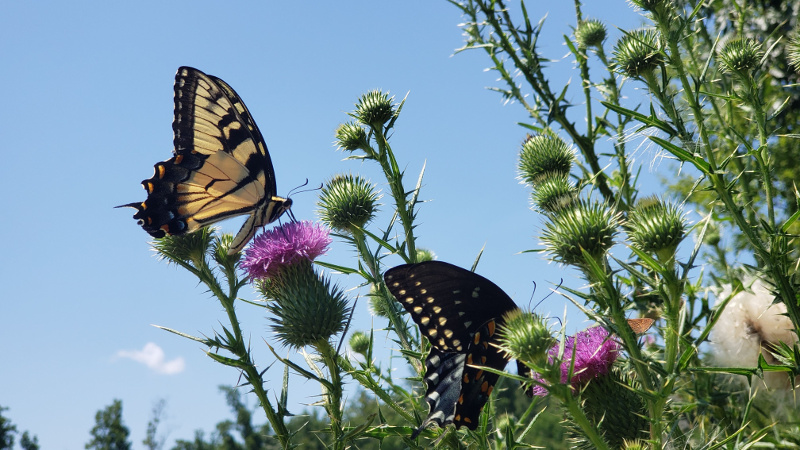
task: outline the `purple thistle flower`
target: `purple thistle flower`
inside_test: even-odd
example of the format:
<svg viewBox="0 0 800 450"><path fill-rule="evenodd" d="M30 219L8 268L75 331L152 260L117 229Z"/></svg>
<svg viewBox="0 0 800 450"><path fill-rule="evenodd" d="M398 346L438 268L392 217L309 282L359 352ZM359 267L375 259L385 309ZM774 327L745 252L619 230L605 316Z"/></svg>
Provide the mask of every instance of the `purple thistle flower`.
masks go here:
<svg viewBox="0 0 800 450"><path fill-rule="evenodd" d="M272 229L256 237L251 245L245 252L245 257L242 266L248 273L251 279L262 279L274 277L286 267L304 260L311 261L328 251L328 246L332 241L327 228L309 221L288 223Z"/></svg>
<svg viewBox="0 0 800 450"><path fill-rule="evenodd" d="M573 336L567 338L564 349L564 353L561 365L561 383L567 384L573 353L575 352L573 373L570 382L573 388L578 389L592 379L608 374L612 365L617 358L621 346L614 340L609 338L609 333L604 327L596 326L580 332ZM548 360L551 364L558 355L559 345L557 344L548 351ZM532 389L533 394L539 396L547 396L547 389L536 384ZM539 374L535 374L533 378L542 383L543 381Z"/></svg>

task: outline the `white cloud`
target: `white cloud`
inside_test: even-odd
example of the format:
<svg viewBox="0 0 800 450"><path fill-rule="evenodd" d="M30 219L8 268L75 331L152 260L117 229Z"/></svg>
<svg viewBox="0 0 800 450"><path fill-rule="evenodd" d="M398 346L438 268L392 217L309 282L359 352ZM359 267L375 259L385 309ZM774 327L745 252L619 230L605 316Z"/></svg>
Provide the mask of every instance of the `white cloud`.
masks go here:
<svg viewBox="0 0 800 450"><path fill-rule="evenodd" d="M116 357L127 358L143 364L161 374L173 375L182 372L185 368L185 363L184 358L180 357L167 361L165 359L165 353L157 344L149 342L140 350L121 350L117 352Z"/></svg>

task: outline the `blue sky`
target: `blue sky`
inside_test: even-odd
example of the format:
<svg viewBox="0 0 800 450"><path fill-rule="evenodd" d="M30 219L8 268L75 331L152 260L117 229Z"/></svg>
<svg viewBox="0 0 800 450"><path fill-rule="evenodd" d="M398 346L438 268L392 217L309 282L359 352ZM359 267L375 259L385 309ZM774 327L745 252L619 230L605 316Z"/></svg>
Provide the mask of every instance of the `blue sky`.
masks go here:
<svg viewBox="0 0 800 450"><path fill-rule="evenodd" d="M3 291L0 303L0 404L19 429L37 434L43 449L80 449L88 440L96 411L121 398L134 447L140 448L153 403L162 398L168 401L164 426L169 447L176 438L190 439L197 428L212 431L216 423L231 416L216 386L236 384L238 373L212 362L197 344L152 327L152 323L195 334L211 334L224 317L222 310L191 276L154 258L146 235L131 218L133 212L112 207L146 198L139 182L151 176L153 164L172 155L172 82L177 67L188 64L228 81L245 100L267 141L276 170L280 195L308 180L312 187L340 172L358 172L385 187L374 167L347 160L333 146L333 134L361 93L377 87L408 99L392 138L393 147L412 184L424 162L427 166L417 230L420 246L432 249L442 260L468 267L483 246L487 246L478 272L499 284L521 305L540 300L561 278L569 287L581 287L575 275L525 250L538 247L539 217L528 209L529 190L516 181L516 156L526 131L516 124L527 119L525 111L483 88L494 84L494 75L483 71L489 60L480 52L452 53L463 44L459 11L445 1L418 0L405 2L369 1L315 2L298 9L293 2L131 2L3 2L0 6L0 85L4 86L2 110L1 216L7 233L0 269ZM578 78L561 37L574 22L572 2L531 2L527 6L534 18L549 15L540 48L553 61L550 72L556 87ZM585 2L584 15L608 20L613 41L620 33L613 27L634 28L641 20L622 0ZM265 366L273 361L261 338L274 342L262 310L240 306L243 327L252 337L257 360ZM294 413L318 399L319 387L293 377L291 399ZM315 219L316 192L293 197L297 219ZM339 242L324 260L345 266L354 262L352 251ZM365 302L360 302L352 329L385 326L368 315ZM562 317L565 299L552 295L537 309ZM267 377L278 389L282 370L273 369ZM586 326L572 309L569 327ZM240 221L223 222L224 231L237 232ZM337 277L342 286L351 287L358 281ZM569 97L581 104L583 96L572 93ZM379 339L379 346L389 349L392 343Z"/></svg>

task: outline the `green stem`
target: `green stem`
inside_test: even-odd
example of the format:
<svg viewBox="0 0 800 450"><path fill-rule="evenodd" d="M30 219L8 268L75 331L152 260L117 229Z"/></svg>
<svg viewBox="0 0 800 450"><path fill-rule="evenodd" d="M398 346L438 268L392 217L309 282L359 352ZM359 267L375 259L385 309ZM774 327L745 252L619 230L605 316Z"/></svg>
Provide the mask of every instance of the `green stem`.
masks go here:
<svg viewBox="0 0 800 450"><path fill-rule="evenodd" d="M391 194L395 201L395 206L401 221L404 231L404 242L407 256L406 260L413 263L417 260L415 243L415 239L413 231L414 208L415 204L407 199L408 196L403 186L402 173L399 169L392 150L383 132L380 128L373 128L374 138L379 148L378 161L390 186Z"/></svg>
<svg viewBox="0 0 800 450"><path fill-rule="evenodd" d="M342 423L342 385L341 370L338 364L339 359L335 350L326 339L314 345L319 354L321 355L330 375L330 389L323 385L323 394L325 401L325 407L331 422L330 427L332 435L332 448L336 450L343 450L347 447L347 443L342 438L344 434Z"/></svg>
<svg viewBox="0 0 800 450"><path fill-rule="evenodd" d="M283 421L271 404L263 385L263 379L246 347L235 311L234 303L238 290L238 286L226 296L220 291L215 293L226 311L236 341L226 350L237 356L243 367L245 378L251 386L259 401L283 449L290 449L290 435ZM206 283L213 292L214 290L211 284Z"/></svg>
<svg viewBox="0 0 800 450"><path fill-rule="evenodd" d="M383 278L379 261L369 249L366 239L365 234L358 230L352 232L354 244L360 256L370 273L371 279L368 280L376 287L376 295L380 295L387 301L392 302L385 311L388 317L391 326L398 338L401 346L404 350L417 351L411 344L413 340L406 322L402 317L398 309L394 307L394 298L385 285ZM422 373L423 367L419 360L407 355L406 359L415 369L417 373Z"/></svg>

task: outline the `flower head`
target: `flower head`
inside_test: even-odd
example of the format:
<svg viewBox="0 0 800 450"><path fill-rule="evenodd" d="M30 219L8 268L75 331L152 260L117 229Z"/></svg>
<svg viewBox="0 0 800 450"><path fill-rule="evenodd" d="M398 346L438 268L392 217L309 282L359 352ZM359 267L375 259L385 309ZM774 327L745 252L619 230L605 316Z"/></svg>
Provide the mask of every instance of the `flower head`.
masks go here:
<svg viewBox="0 0 800 450"><path fill-rule="evenodd" d="M326 228L308 221L288 223L272 229L256 237L251 245L246 251L242 266L249 274L252 279L262 279L274 277L287 267L302 261L311 261L327 251L329 245L332 241Z"/></svg>
<svg viewBox="0 0 800 450"><path fill-rule="evenodd" d="M339 126L335 132L336 138L336 142L339 148L348 151L353 151L365 148L369 145L366 132L358 123L348 122Z"/></svg>
<svg viewBox="0 0 800 450"><path fill-rule="evenodd" d="M605 25L598 20L594 19L581 21L575 30L574 35L580 47L584 48L593 47L600 47L607 36L607 31Z"/></svg>
<svg viewBox="0 0 800 450"><path fill-rule="evenodd" d="M500 338L499 347L505 351L513 358L524 363L537 363L545 358L555 341L544 319L540 315L516 309L504 315L504 323L499 329Z"/></svg>
<svg viewBox="0 0 800 450"><path fill-rule="evenodd" d="M353 351L359 354L366 356L369 350L370 342L370 337L361 331L355 331L351 336L349 343Z"/></svg>
<svg viewBox="0 0 800 450"><path fill-rule="evenodd" d="M659 35L655 30L647 29L639 29L631 32L622 37L617 43L614 49L614 63L618 72L629 77L634 77L644 76L656 69L662 62L662 56L659 50Z"/></svg>
<svg viewBox="0 0 800 450"><path fill-rule="evenodd" d="M541 182L542 178L550 174L568 175L575 159L575 151L569 144L557 136L546 134L531 136L523 143L520 153L518 166L520 179L525 183L535 187Z"/></svg>
<svg viewBox="0 0 800 450"><path fill-rule="evenodd" d="M752 39L737 39L728 42L718 54L719 63L723 71L733 73L745 74L758 68L765 53L758 42Z"/></svg>
<svg viewBox="0 0 800 450"><path fill-rule="evenodd" d="M609 333L605 328L597 326L580 332L568 338L564 347L564 353L560 367L561 371L561 382L565 384L569 382L573 388L579 388L591 380L609 374L612 364L616 361L621 346L614 340L609 338ZM559 345L554 345L548 353L550 362L554 361L558 357ZM533 395L545 396L548 392L543 386L533 386ZM574 365L571 380L569 376L574 353Z"/></svg>
<svg viewBox="0 0 800 450"><path fill-rule="evenodd" d="M361 123L377 129L381 127L394 117L395 113L395 109L392 103L394 98L379 90L373 90L361 96L358 101L355 112L352 115Z"/></svg>
<svg viewBox="0 0 800 450"><path fill-rule="evenodd" d="M673 257L678 245L685 236L686 222L681 210L674 204L662 201L655 197L646 197L638 202L634 208L630 211L626 226L633 245L647 252L655 253L660 260L665 261Z"/></svg>
<svg viewBox="0 0 800 450"><path fill-rule="evenodd" d="M776 360L770 351L770 347L782 342L791 345L798 341L791 320L786 315L786 306L782 303L774 303L775 296L771 292L767 284L761 280L749 276L744 279L745 286L749 286L748 290L739 292L731 298L732 285L723 285L721 291L716 295L718 303L730 298L711 333L710 339L715 362L718 366L739 367L754 367L758 365L759 355L763 355L766 361L776 365ZM788 378L785 374L767 371L764 375L764 382L769 388L789 387Z"/></svg>
<svg viewBox="0 0 800 450"><path fill-rule="evenodd" d="M336 175L322 187L318 203L320 219L334 230L355 233L373 219L377 210L377 203L379 196L376 192L373 184L358 175Z"/></svg>
<svg viewBox="0 0 800 450"><path fill-rule="evenodd" d="M546 214L551 213L556 213L571 204L575 199L577 194L577 190L574 185L569 180L568 176L564 174L554 174L543 178L540 184L536 186L532 193L532 202L534 209L542 212Z"/></svg>
<svg viewBox="0 0 800 450"><path fill-rule="evenodd" d="M587 263L583 251L587 252L597 263L613 245L621 215L603 203L584 201L576 201L553 215L550 221L546 223L541 239L547 251L553 256L556 261L564 264L582 266Z"/></svg>

